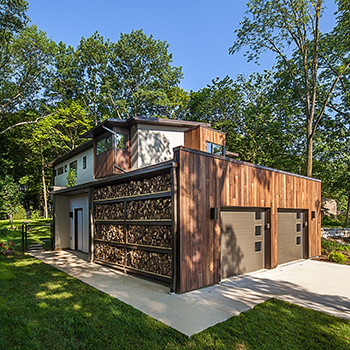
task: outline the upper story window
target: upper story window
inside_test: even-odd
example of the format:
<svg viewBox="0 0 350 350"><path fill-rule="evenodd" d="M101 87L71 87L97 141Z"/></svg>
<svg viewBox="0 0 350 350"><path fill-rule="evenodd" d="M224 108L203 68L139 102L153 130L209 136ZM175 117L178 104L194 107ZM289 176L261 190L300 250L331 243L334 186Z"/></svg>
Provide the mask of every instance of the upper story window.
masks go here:
<svg viewBox="0 0 350 350"><path fill-rule="evenodd" d="M83 156L83 169L86 169L87 164L87 160L86 156Z"/></svg>
<svg viewBox="0 0 350 350"><path fill-rule="evenodd" d="M113 140L112 135L109 135L109 136L101 140L96 143L96 155L98 155L108 150L112 149L112 144ZM126 147L127 136L123 134L116 134L115 137L115 141L116 149L125 149Z"/></svg>
<svg viewBox="0 0 350 350"><path fill-rule="evenodd" d="M59 175L63 174L63 167L62 166L57 169L57 174Z"/></svg>
<svg viewBox="0 0 350 350"><path fill-rule="evenodd" d="M69 164L69 169L71 169L75 170L76 173L77 171L77 161L76 160L72 162Z"/></svg>
<svg viewBox="0 0 350 350"><path fill-rule="evenodd" d="M126 135L122 134L116 134L116 148L119 149L125 149L126 145Z"/></svg>
<svg viewBox="0 0 350 350"><path fill-rule="evenodd" d="M216 144L211 142L207 142L207 152L210 153L217 155L224 155L224 147L221 145Z"/></svg>

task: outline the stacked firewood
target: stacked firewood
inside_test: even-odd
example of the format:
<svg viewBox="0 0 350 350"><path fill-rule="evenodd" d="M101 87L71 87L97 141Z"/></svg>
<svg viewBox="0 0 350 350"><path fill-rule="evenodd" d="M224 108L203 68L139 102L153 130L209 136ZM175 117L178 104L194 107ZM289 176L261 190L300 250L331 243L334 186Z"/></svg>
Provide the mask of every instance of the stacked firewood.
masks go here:
<svg viewBox="0 0 350 350"><path fill-rule="evenodd" d="M172 245L172 227L163 225L156 225L152 226L150 225L140 225L138 226L134 225L127 225L127 243L139 244L153 246L170 248Z"/></svg>
<svg viewBox="0 0 350 350"><path fill-rule="evenodd" d="M124 264L124 249L111 246L107 244L95 244L95 248L94 255L96 259L99 259L104 261L109 262L120 264Z"/></svg>
<svg viewBox="0 0 350 350"><path fill-rule="evenodd" d="M172 256L169 254L165 254L145 251L139 250L129 250L127 253L127 257L126 262L127 266L141 270L150 272L170 277L172 274Z"/></svg>
<svg viewBox="0 0 350 350"><path fill-rule="evenodd" d="M96 220L123 220L124 218L124 203L115 203L113 204L95 205L95 209L94 211Z"/></svg>
<svg viewBox="0 0 350 350"><path fill-rule="evenodd" d="M152 220L161 219L172 219L172 207L171 198L159 198L157 199L150 199L142 201L132 201L127 203L127 219L132 220L145 220L154 219Z"/></svg>
<svg viewBox="0 0 350 350"><path fill-rule="evenodd" d="M122 243L124 242L124 234L123 225L104 225L96 224L95 227L95 239L97 239L107 241L114 241Z"/></svg>
<svg viewBox="0 0 350 350"><path fill-rule="evenodd" d="M171 191L171 174L163 174L150 178L146 178L141 180L133 181L128 182L114 185L110 185L100 188L94 190L94 199L96 200L125 197L165 191Z"/></svg>

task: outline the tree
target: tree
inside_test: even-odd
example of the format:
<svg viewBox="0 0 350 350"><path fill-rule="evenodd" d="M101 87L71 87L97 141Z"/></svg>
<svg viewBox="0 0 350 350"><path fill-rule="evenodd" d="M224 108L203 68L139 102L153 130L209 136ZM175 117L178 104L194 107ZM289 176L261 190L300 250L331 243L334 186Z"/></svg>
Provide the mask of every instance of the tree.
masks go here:
<svg viewBox="0 0 350 350"><path fill-rule="evenodd" d="M292 0L287 2L280 0L251 0L248 4L247 14L251 14L251 18L245 17L237 34L237 39L229 51L231 55L247 45L248 60L258 60L263 51L272 51L278 56L285 66L297 90L299 99L303 107L306 121L307 166L306 175L312 177L313 155L313 138L330 99L339 80L345 72L349 69L350 63L348 56L341 58L342 64L337 67L332 82L323 96L318 96L319 76L319 47L320 41L319 22L321 17L323 1L318 0L314 2L307 0ZM288 59L288 49L293 44L294 50L294 60ZM300 69L296 67L295 57L301 62Z"/></svg>
<svg viewBox="0 0 350 350"><path fill-rule="evenodd" d="M11 224L11 228L13 231L13 215L16 211L16 209L19 205L20 194L18 189L18 185L14 181L12 177L7 174L4 179L0 179L0 210L6 214L10 220Z"/></svg>
<svg viewBox="0 0 350 350"><path fill-rule="evenodd" d="M189 119L198 121L209 122L216 128L226 133L226 148L240 154L240 159L266 166L271 166L290 171L300 172L300 151L298 147L300 135L300 126L294 118L295 110L290 107L287 101L289 92L286 87L277 86L275 75L269 71L264 74L254 74L247 78L241 75L234 80L228 77L222 80L214 79L211 84L197 92L192 92L189 104Z"/></svg>
<svg viewBox="0 0 350 350"><path fill-rule="evenodd" d="M0 135L16 126L33 123L35 123L46 115L46 111L42 109L42 91L44 87L50 83L51 65L55 50L56 44L47 38L45 33L37 29L37 26L28 26L13 37L7 45L7 59L0 68ZM44 113L33 120L19 112L30 109L35 110L39 113ZM21 119L17 120L20 115Z"/></svg>
<svg viewBox="0 0 350 350"><path fill-rule="evenodd" d="M166 107L175 107L172 99L174 95L174 90L178 85L182 77L181 67L171 67L172 55L168 53L169 44L164 41L154 39L152 35L148 36L144 34L142 30L133 31L129 34L121 34L120 38L117 43L110 43L110 60L107 71L108 80L105 85L112 105L115 112L121 117L160 115L159 111Z"/></svg>

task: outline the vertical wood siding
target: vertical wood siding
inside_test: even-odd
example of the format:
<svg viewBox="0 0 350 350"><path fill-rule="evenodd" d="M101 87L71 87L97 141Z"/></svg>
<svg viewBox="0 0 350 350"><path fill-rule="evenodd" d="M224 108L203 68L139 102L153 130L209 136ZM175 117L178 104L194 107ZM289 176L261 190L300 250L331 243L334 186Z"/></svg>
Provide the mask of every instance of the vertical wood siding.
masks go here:
<svg viewBox="0 0 350 350"><path fill-rule="evenodd" d="M178 293L217 283L221 280L220 251L220 213L218 220L210 220L210 208L215 207L219 208L224 206L244 208L257 207L267 209L271 227L267 231L267 267L277 267L277 209L298 209L305 210L308 215L307 257L312 257L320 254L321 210L321 183L318 181L262 168L226 158L218 157L181 147L175 151L175 158L179 163L179 181L178 185L179 205L179 237L180 253L179 260L180 274L178 286ZM311 211L316 211L316 218L311 221Z"/></svg>
<svg viewBox="0 0 350 350"><path fill-rule="evenodd" d="M207 141L220 145L225 146L225 134L219 131L213 129L207 128L200 126L197 127L184 133L184 143L185 147L187 147L203 151L206 151L207 147L206 144Z"/></svg>

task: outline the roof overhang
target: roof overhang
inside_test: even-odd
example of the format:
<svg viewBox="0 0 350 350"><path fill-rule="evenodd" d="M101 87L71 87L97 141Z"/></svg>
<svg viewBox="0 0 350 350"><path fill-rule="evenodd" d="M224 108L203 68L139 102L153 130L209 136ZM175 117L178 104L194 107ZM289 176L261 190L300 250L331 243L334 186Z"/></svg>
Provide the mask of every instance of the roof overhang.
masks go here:
<svg viewBox="0 0 350 350"><path fill-rule="evenodd" d="M185 121L172 119L156 118L137 117L133 117L126 120L124 119L108 119L104 121L81 136L83 138L91 138L95 135L99 133L103 130L103 126L110 128L115 126L124 127L130 127L137 124L157 125L161 126L176 127L183 129L190 129L198 126L209 127L212 125L209 123L205 123L190 121Z"/></svg>

